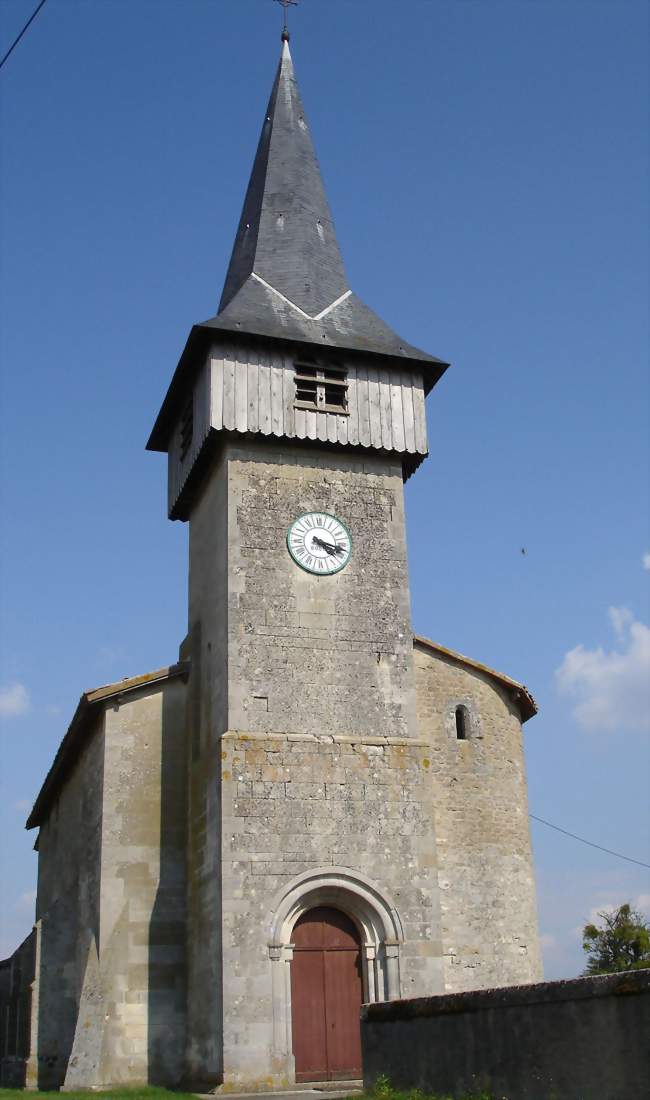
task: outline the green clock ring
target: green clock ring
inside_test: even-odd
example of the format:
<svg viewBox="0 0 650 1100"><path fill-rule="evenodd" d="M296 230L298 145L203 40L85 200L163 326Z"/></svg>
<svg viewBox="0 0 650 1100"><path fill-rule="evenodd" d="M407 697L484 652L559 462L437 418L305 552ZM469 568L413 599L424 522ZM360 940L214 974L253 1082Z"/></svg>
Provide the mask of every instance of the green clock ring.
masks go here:
<svg viewBox="0 0 650 1100"><path fill-rule="evenodd" d="M352 537L346 525L334 515L323 512L308 512L297 518L291 525L287 533L287 546L292 559L305 571L320 576L332 575L342 570L349 562L352 550Z"/></svg>

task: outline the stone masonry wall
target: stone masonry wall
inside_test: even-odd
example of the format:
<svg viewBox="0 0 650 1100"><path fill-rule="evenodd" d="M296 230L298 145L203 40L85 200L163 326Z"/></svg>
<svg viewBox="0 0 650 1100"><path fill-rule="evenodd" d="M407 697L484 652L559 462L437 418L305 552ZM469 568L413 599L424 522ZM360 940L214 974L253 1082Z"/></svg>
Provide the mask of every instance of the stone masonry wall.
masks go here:
<svg viewBox="0 0 650 1100"><path fill-rule="evenodd" d="M38 834L38 883L36 913L39 943L37 955L37 1039L33 1036L33 1054L37 1059L35 1074L39 1088L58 1088L64 1083L76 1033L87 970L97 963L99 939L101 840L104 775L104 724L102 715Z"/></svg>
<svg viewBox="0 0 650 1100"><path fill-rule="evenodd" d="M379 890L394 902L402 921L405 941L400 954L401 994L412 995L443 988L437 927L437 874L431 785L424 746L416 739L366 738L327 735L229 734L222 740L224 996L229 1000L224 1039L228 1052L228 1087L233 1088L273 1081L282 1084L271 1056L273 1007L269 945L273 898L298 875L327 865L348 868L372 878Z"/></svg>
<svg viewBox="0 0 650 1100"><path fill-rule="evenodd" d="M101 1037L101 1044L91 1051L87 1039L80 1041L76 1071L72 1063L65 1083L69 1087L89 1083L93 1078L97 1085L140 1082L177 1084L184 1074L186 977L185 959L186 867L186 803L185 686L179 678L132 693L106 711L105 793L102 855L99 989L101 1020L88 1014L88 1031Z"/></svg>
<svg viewBox="0 0 650 1100"><path fill-rule="evenodd" d="M184 685L178 679L112 700L98 717L78 761L40 831L37 908L36 995L32 1041L37 1083L41 1088L94 1087L125 1082L178 1083L183 1073L185 1030L185 775Z"/></svg>
<svg viewBox="0 0 650 1100"><path fill-rule="evenodd" d="M650 970L644 970L507 988L500 988L365 1006L362 1010L364 1084L369 1090L381 1075L386 1075L397 1089L459 1098L478 1093L519 1100L646 1100L650 1093L650 1063L646 1041L650 1030Z"/></svg>
<svg viewBox="0 0 650 1100"><path fill-rule="evenodd" d="M363 458L316 451L308 445L226 440L194 502L190 524L190 582L188 647L192 654L191 715L193 755L190 789L190 1000L188 1064L192 1081L215 1084L222 1076L228 1088L280 1079L271 1048L273 1022L268 919L270 901L282 884L306 867L340 864L380 878L387 890L398 889L410 935L403 957L404 982L423 990L441 988L434 841L429 789L417 736L401 463L370 455ZM350 565L333 577L315 577L298 568L287 551L286 536L291 522L310 509L334 513L350 527L353 543ZM214 997L221 992L229 1010L225 1019ZM232 756L239 735L245 748Z"/></svg>
<svg viewBox="0 0 650 1100"><path fill-rule="evenodd" d="M31 1057L36 1036L33 1032L34 987L37 939L37 932L34 928L30 934L9 958L0 962L0 1086L15 1088L34 1088L37 1084L37 1058Z"/></svg>
<svg viewBox="0 0 650 1100"><path fill-rule="evenodd" d="M519 717L495 683L460 664L412 648L401 467L380 456L350 457L282 443L225 440L193 505L190 527L190 610L187 648L193 664L188 710L192 756L190 785L188 1066L191 1080L206 1086L223 1080L226 1089L281 1085L291 1079L291 1059L278 1058L277 994L269 951L273 900L300 874L330 866L369 876L394 901L405 928L400 960L402 992L410 994L532 980L540 971ZM286 550L290 522L311 509L334 513L350 527L353 547L349 565L333 577L315 577L298 568ZM466 703L475 736L459 747L453 726L454 702ZM444 854L437 852L437 831L442 835ZM442 933L439 887L445 907Z"/></svg>
<svg viewBox="0 0 650 1100"><path fill-rule="evenodd" d="M401 464L369 455L363 458L318 452L293 444L289 446L228 447L229 467L228 532L229 541L228 666L229 700L228 728L258 732L416 736L415 703ZM299 568L287 553L286 538L290 523L311 509L334 513L352 532L352 557L347 567L333 576L316 577Z"/></svg>
<svg viewBox="0 0 650 1100"><path fill-rule="evenodd" d="M484 673L415 644L419 733L430 738L430 766L438 849L443 949L445 965L445 989L457 991L536 981L542 976L537 920L535 884L529 828L522 730L517 709L500 687ZM457 740L454 712L458 704L466 706L469 717L469 739Z"/></svg>
<svg viewBox="0 0 650 1100"><path fill-rule="evenodd" d="M222 1023L221 908L221 832L220 737L227 728L228 670L227 617L228 585L228 461L223 453L214 464L193 507L189 536L189 593L188 634L181 653L192 661L187 697L186 718L189 765L188 827L187 990L187 1039L186 1062L187 1078L197 1090L207 1091L221 1081L223 1064Z"/></svg>

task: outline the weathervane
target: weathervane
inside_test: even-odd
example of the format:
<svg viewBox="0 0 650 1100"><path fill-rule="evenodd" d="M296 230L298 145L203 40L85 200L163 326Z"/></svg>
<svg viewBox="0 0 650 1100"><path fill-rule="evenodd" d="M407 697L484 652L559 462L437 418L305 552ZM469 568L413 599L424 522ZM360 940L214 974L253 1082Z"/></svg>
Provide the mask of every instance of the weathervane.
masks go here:
<svg viewBox="0 0 650 1100"><path fill-rule="evenodd" d="M299 2L299 0L274 0L284 8L284 23L282 37L282 42L288 42L290 38L288 26L288 10L290 6L296 6Z"/></svg>

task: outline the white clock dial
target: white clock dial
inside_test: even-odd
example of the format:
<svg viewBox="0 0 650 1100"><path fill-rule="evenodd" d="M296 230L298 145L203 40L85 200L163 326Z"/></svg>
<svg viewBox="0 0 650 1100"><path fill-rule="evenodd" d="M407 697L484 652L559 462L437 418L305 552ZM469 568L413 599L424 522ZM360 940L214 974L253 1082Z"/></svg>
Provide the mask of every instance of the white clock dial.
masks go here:
<svg viewBox="0 0 650 1100"><path fill-rule="evenodd" d="M352 545L351 535L344 523L331 514L320 512L310 512L301 516L292 523L287 534L287 546L294 561L305 570L316 575L331 575L343 569L350 560Z"/></svg>

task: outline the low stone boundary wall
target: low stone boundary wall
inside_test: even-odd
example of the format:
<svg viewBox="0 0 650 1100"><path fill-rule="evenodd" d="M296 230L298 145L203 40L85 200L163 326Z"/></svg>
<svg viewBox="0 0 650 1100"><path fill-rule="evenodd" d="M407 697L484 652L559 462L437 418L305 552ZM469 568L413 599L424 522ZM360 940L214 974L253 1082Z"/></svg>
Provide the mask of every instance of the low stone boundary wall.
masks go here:
<svg viewBox="0 0 650 1100"><path fill-rule="evenodd" d="M27 1082L27 1063L30 1055L31 1037L32 985L34 978L36 936L33 930L10 958L0 961L0 1087L23 1087Z"/></svg>
<svg viewBox="0 0 650 1100"><path fill-rule="evenodd" d="M483 1089L508 1100L647 1100L650 1095L650 969L625 973L366 1005L361 1009L364 1087L372 1087L380 1075L387 1075L392 1086L457 1097Z"/></svg>

